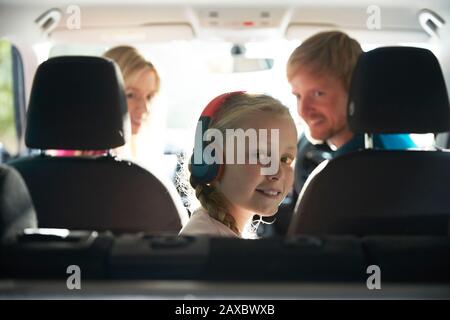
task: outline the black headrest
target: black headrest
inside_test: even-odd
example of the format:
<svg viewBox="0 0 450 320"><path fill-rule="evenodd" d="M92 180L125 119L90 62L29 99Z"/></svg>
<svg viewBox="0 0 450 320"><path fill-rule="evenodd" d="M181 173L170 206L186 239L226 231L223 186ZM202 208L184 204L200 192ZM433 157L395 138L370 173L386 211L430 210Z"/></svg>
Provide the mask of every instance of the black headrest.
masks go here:
<svg viewBox="0 0 450 320"><path fill-rule="evenodd" d="M362 54L359 59L354 71L350 88L348 110L348 120L350 129L356 133L436 133L450 130L450 119L449 100L443 75L438 61L431 51L425 49L410 47L382 47Z"/></svg>
<svg viewBox="0 0 450 320"><path fill-rule="evenodd" d="M39 149L67 149L90 150L109 149L124 145L126 132L129 120L122 76L119 69L112 60L98 57L78 56L66 56L62 57L51 58L40 65L34 78L28 110L25 142L28 147Z"/></svg>

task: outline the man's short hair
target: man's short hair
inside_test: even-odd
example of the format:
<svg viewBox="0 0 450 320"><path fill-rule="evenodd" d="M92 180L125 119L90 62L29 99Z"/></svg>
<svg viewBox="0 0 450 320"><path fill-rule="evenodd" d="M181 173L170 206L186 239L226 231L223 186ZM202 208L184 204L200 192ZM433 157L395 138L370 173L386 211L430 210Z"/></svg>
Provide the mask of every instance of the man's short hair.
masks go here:
<svg viewBox="0 0 450 320"><path fill-rule="evenodd" d="M298 47L294 50L289 59L287 65L287 74L288 80L292 79L299 70L304 68L316 73L326 73L335 77L341 81L346 91L349 90L350 83L354 67L362 51L360 44L355 40L351 38L345 33L338 31L328 31L315 34L306 40Z"/></svg>

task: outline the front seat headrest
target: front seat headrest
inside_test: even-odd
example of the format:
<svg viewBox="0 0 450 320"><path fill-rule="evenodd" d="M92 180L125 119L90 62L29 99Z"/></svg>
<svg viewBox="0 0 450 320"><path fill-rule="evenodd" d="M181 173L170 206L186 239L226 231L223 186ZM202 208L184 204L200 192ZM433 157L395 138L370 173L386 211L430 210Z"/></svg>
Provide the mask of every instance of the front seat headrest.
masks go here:
<svg viewBox="0 0 450 320"><path fill-rule="evenodd" d="M361 54L354 71L349 93L348 116L349 128L356 133L436 133L450 130L450 119L449 100L443 75L438 61L431 51L422 48L406 47L383 47Z"/></svg>
<svg viewBox="0 0 450 320"><path fill-rule="evenodd" d="M112 60L99 57L77 56L54 57L41 64L37 70L33 83L28 110L25 142L28 147L38 149L62 149L95 150L116 148L125 144L125 138L129 125L127 105L121 72Z"/></svg>

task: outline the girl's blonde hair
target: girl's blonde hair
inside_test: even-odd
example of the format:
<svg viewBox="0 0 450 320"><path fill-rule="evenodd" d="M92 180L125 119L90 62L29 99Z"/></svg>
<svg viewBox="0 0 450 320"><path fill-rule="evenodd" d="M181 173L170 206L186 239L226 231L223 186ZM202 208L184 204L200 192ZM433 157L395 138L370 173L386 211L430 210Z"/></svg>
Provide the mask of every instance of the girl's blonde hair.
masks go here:
<svg viewBox="0 0 450 320"><path fill-rule="evenodd" d="M214 128L220 130L224 137L226 129L236 129L242 126L242 121L248 120L248 116L255 117L263 113L268 113L275 116L288 117L292 119L288 108L276 99L267 95L242 93L243 94L232 95L227 98L213 117L212 121L209 128ZM224 224L238 234L242 234L243 230L238 230L235 220L229 213L228 208L227 201L222 193L212 184L200 184L196 182L195 177L191 174L189 180L190 184L195 191L195 195L201 205L208 213L213 218ZM189 165L189 170L191 173L191 166Z"/></svg>
<svg viewBox="0 0 450 320"><path fill-rule="evenodd" d="M159 91L160 85L160 77L153 64L144 58L135 48L128 46L117 46L105 52L103 56L111 59L115 61L118 65L122 73L125 82L135 76L140 71L146 68L150 68L154 72L156 80L156 85L157 91Z"/></svg>
<svg viewBox="0 0 450 320"><path fill-rule="evenodd" d="M287 77L290 81L300 69L305 67L316 73L325 72L340 80L346 90L349 90L352 74L358 59L363 51L359 43L355 40L344 33L339 31L329 31L316 34L306 40L298 47L294 50L289 59L287 65Z"/></svg>

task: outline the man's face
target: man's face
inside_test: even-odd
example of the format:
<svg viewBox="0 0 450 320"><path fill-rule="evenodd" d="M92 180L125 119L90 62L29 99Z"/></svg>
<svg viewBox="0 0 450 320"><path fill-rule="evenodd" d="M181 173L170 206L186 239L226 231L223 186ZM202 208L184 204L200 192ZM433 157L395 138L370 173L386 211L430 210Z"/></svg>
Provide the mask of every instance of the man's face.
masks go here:
<svg viewBox="0 0 450 320"><path fill-rule="evenodd" d="M297 109L300 116L306 124L309 129L309 136L315 140L326 141L338 148L350 140L353 135L348 127L346 118L348 94L340 80L324 73L319 74L306 69L299 69L290 80L292 92L297 98Z"/></svg>

